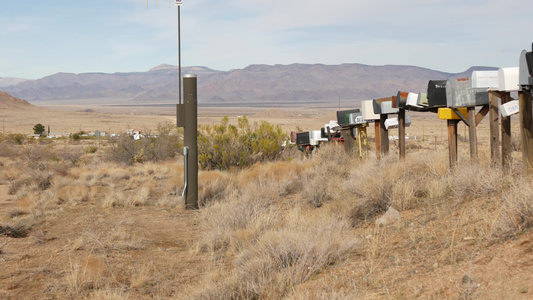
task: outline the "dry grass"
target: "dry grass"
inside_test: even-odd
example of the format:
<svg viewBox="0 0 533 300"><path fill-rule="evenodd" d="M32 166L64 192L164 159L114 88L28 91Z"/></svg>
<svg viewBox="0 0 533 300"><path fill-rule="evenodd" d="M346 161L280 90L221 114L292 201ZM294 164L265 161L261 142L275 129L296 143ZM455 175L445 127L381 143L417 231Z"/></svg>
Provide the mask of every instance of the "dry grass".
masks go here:
<svg viewBox="0 0 533 300"><path fill-rule="evenodd" d="M433 144L413 143L412 151L403 162L392 154L378 160L371 151L365 160L347 155L340 146L323 147L310 158L261 163L243 170L199 172L199 199L202 209L195 213L180 210L180 196L183 185L183 167L177 162L135 164L127 167L103 161L99 153L77 155L88 145L76 145L71 154L58 155L65 145L48 144L21 151L1 150L6 155L0 159L0 184L12 192L3 199L0 232L0 260L5 267L0 275L10 283L0 284L0 294L18 298L46 297L92 299L376 299L491 299L498 282L509 289L504 295L514 298L531 296L532 286L514 274L522 272L529 277L529 238L533 225L532 180L514 167L509 174L491 166L482 152L477 163L460 160L460 167L449 171L446 152L433 150ZM399 211L400 217L393 225L376 226L375 222L390 206ZM499 259L515 249L523 264L513 258L515 271ZM19 282L26 282L39 296L16 293ZM47 267L43 279L34 274L36 265ZM490 277L495 271L506 272L498 279ZM516 247L507 246L516 241Z"/></svg>

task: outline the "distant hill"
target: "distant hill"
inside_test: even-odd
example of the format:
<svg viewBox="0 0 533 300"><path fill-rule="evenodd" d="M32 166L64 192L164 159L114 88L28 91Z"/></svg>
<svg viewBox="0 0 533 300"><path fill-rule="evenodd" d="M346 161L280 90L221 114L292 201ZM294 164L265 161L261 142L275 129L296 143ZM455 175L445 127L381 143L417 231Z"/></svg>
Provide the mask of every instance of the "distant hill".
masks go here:
<svg viewBox="0 0 533 300"><path fill-rule="evenodd" d="M0 91L0 109L14 109L29 108L33 108L34 106L25 100L17 98L14 97L4 92Z"/></svg>
<svg viewBox="0 0 533 300"><path fill-rule="evenodd" d="M413 66L402 66L396 65L374 66L358 64L325 65L320 64L292 64L288 65L251 65L245 68L226 71L219 71L204 67L182 67L182 74L192 73L198 75L198 100L202 103L220 103L243 102L255 103L263 101L289 101L322 100L327 101L372 99L396 94L399 90L417 92L426 91L428 81L432 80L462 77L470 77L472 70L498 70L491 67L473 67L461 73L454 74ZM102 98L127 99L134 103L175 103L178 97L177 66L161 65L144 72L116 73L83 73L79 74L59 73L36 80L26 81L0 89L13 95L30 101L49 100L68 100Z"/></svg>
<svg viewBox="0 0 533 300"><path fill-rule="evenodd" d="M0 77L0 87L15 85L22 82L27 81L27 79L18 78L8 77Z"/></svg>

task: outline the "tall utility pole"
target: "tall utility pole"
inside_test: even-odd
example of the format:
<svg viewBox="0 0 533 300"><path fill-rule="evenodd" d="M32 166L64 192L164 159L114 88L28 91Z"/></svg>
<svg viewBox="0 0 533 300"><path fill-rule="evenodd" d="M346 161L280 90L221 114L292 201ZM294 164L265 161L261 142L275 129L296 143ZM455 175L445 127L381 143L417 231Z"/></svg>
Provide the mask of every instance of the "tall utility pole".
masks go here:
<svg viewBox="0 0 533 300"><path fill-rule="evenodd" d="M178 19L177 23L178 27L178 72L179 80L178 78L179 86L179 102L177 103L181 104L182 102L182 86L181 65L181 36L180 31L181 33L180 26L180 8L182 4L182 0L176 0L176 6L178 6Z"/></svg>

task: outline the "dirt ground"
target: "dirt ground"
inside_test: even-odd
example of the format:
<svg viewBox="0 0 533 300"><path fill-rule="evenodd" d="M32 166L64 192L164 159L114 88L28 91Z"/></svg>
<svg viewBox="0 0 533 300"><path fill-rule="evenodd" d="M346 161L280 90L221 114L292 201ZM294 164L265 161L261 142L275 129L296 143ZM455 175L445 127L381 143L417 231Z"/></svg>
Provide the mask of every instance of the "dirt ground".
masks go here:
<svg viewBox="0 0 533 300"><path fill-rule="evenodd" d="M27 237L16 239L0 235L0 299L70 299L72 294L93 289L85 283L118 286L139 298L183 298L204 275L221 266L216 263L217 259L194 250L199 238L198 213L173 208L155 207L128 207L104 209L94 199L75 206L66 206L56 215L43 219ZM441 266L432 261L432 256L444 255L437 243L434 248L399 247L409 240L410 225L398 230L387 244L391 253L398 252L395 256L382 257L371 272L378 273L387 289L366 293L363 299L409 299L413 298L432 299L533 299L533 232L527 232L511 240L493 244L456 233L458 221L463 216L459 213L450 214L446 220L427 220L426 226L448 226L458 252L469 254L457 260L457 264ZM81 112L54 108L4 112L4 128L7 133L30 133L32 127L38 122L52 127L52 131L76 132L80 130L123 131L130 128L154 128L163 121L173 122L175 117L167 112L155 111L148 114L127 113L123 111L105 112ZM217 124L224 115L229 115L232 123L241 115L248 115L251 121L266 121L279 125L287 131L319 129L335 117L335 111L308 110L296 108L284 110L269 109L260 111L244 108L235 108L225 111L199 110L199 124ZM438 120L436 114L410 113L413 123L407 130L411 141L422 140L422 144L407 141L410 146L429 151L447 151L446 121ZM307 285L328 284L328 280L339 282L339 278L349 278L352 270L362 267L361 257L356 256L341 265L332 267L329 274L297 287L302 290ZM0 214L4 218L19 205L8 192L8 185L4 184L0 186ZM128 244L114 244L110 239L115 235L101 236L102 228L120 228L118 235L131 237L136 243ZM479 152L488 153L488 121L484 120L478 129ZM468 157L467 128L462 124L458 127L460 156ZM425 218L424 210L414 210L401 217L413 221ZM371 225L353 233L362 236L369 234L379 235ZM372 124L368 130L370 140L375 136ZM517 133L517 121L513 119L513 133ZM391 152L397 151L395 142L391 141ZM516 151L512 156L515 161L521 158ZM91 278L105 278L108 282L101 282ZM469 208L484 205L473 202ZM391 130L389 135L397 135L397 130ZM497 209L496 205L486 209Z"/></svg>

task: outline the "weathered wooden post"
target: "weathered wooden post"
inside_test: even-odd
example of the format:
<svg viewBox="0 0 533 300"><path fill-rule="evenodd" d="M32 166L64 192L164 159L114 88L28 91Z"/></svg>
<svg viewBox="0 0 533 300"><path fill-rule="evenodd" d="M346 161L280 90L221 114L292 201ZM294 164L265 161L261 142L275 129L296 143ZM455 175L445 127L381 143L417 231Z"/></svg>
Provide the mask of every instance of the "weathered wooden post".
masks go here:
<svg viewBox="0 0 533 300"><path fill-rule="evenodd" d="M405 126L405 109L399 109L398 121L399 141L399 156L400 160L401 160L405 159L406 151L405 146L406 148L405 137L406 133Z"/></svg>
<svg viewBox="0 0 533 300"><path fill-rule="evenodd" d="M381 151L380 156L387 155L389 152L389 140L388 131L385 126L385 121L387 120L388 116L387 114L381 114L380 117L380 137L381 143L380 141Z"/></svg>
<svg viewBox="0 0 533 300"><path fill-rule="evenodd" d="M447 122L448 141L449 155L449 160L450 168L454 168L456 166L457 162L457 155L458 151L457 144L457 125L458 121L456 120L452 120L448 119Z"/></svg>
<svg viewBox="0 0 533 300"><path fill-rule="evenodd" d="M498 164L500 159L499 142L500 141L499 134L499 126L498 122L499 118L498 107L498 99L499 93L492 90L489 94L489 102L490 134L490 142L491 164L494 166Z"/></svg>
<svg viewBox="0 0 533 300"><path fill-rule="evenodd" d="M512 146L511 123L511 116L505 116L507 117L502 116L501 123L501 136L502 134L501 143L502 167L504 171L510 171L511 166L512 162L512 155L511 157L512 150ZM502 92L501 97L501 104L503 105L510 102L511 97L509 92Z"/></svg>
<svg viewBox="0 0 533 300"><path fill-rule="evenodd" d="M522 146L522 152L525 170L533 174L533 125L532 102L532 93L531 95L533 84L533 52L528 52L525 50L520 54L519 65L519 81L520 89L519 93L520 127Z"/></svg>
<svg viewBox="0 0 533 300"><path fill-rule="evenodd" d="M477 143L476 124L475 119L476 121L475 112L475 107L469 107L467 108L468 114L468 119L472 121L469 122L469 135L470 153L471 159L475 161L476 160L478 155L477 148Z"/></svg>

